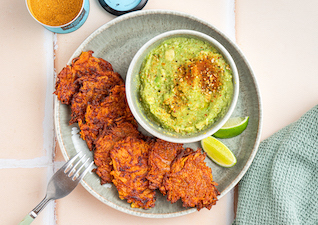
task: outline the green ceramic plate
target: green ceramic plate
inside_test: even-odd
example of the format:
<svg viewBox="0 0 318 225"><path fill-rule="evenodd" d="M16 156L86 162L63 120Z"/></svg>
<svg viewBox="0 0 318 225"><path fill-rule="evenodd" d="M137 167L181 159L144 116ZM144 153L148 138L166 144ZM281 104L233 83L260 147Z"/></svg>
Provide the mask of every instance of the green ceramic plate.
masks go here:
<svg viewBox="0 0 318 225"><path fill-rule="evenodd" d="M233 152L237 159L237 164L231 168L223 168L218 166L207 158L206 162L212 169L214 180L219 184L217 189L221 192L219 199L223 196L237 184L249 167L256 153L260 139L260 133L262 121L262 110L258 86L252 70L248 62L240 50L231 40L210 24L196 17L183 13L173 11L153 10L145 10L127 14L119 17L102 26L89 36L78 48L74 53L68 63L70 64L72 59L78 56L82 51L93 50L95 57L100 57L110 62L113 66L114 71L118 72L125 78L130 63L133 57L140 47L150 39L159 34L167 31L179 29L186 29L195 30L209 35L221 43L232 56L238 69L240 86L239 98L232 116L249 116L250 120L247 129L240 135L234 138L222 140ZM174 217L196 212L196 208L184 208L180 201L173 204L169 202L158 192L157 197L156 206L152 209L146 210L133 208L125 201L119 199L117 191L114 186L109 187L100 185L99 178L93 173L89 173L82 182L82 185L94 196L104 203L120 211L141 217L160 218ZM62 152L66 160L75 155L76 151L72 141L72 127L68 123L70 119L70 107L61 104L56 98L55 103L55 126L57 138ZM81 150L92 156L92 152L89 151L84 141L78 144ZM186 144L185 146L195 148L200 147L200 142Z"/></svg>

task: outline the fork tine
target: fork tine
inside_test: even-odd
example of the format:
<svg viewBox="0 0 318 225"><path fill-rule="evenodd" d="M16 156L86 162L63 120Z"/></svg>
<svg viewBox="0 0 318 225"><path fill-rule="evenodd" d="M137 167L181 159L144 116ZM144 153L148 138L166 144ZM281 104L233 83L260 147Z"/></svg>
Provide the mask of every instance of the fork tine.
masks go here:
<svg viewBox="0 0 318 225"><path fill-rule="evenodd" d="M91 167L93 165L94 161L92 161L89 165L83 172L84 173L82 173L78 176L76 180L80 180L84 177Z"/></svg>
<svg viewBox="0 0 318 225"><path fill-rule="evenodd" d="M79 174L80 171L85 165L89 160L89 159L88 157L84 163L82 163L82 164L76 171L72 176L72 178L71 176L72 180L74 179L77 174ZM83 158L82 156L81 160Z"/></svg>
<svg viewBox="0 0 318 225"><path fill-rule="evenodd" d="M70 168L70 169L66 174L70 177L72 174L73 172L75 175L76 168L86 155L84 154L76 163L75 165Z"/></svg>
<svg viewBox="0 0 318 225"><path fill-rule="evenodd" d="M64 171L65 173L65 171L69 166L70 165L74 162L77 157L78 156L79 156L81 152L78 152L75 156L71 158L68 162L63 165L61 169L65 170Z"/></svg>

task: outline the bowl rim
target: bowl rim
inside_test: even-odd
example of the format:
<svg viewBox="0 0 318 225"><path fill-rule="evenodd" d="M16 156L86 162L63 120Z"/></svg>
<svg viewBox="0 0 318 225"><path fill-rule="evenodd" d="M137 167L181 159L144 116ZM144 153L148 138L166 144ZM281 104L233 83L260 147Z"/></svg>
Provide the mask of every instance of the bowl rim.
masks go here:
<svg viewBox="0 0 318 225"><path fill-rule="evenodd" d="M231 116L235 108L238 99L239 91L239 77L236 65L232 57L225 47L216 40L210 36L201 32L196 31L192 30L182 29L173 30L162 33L152 38L145 43L137 52L134 56L129 66L126 76L126 96L129 107L132 113L136 119L139 124L148 132L152 135L163 140L176 143L190 143L199 141L211 135L221 128ZM131 92L132 90L132 80L135 75L133 74L136 64L142 56L146 55L154 48L164 41L173 37L177 37L180 36L188 36L200 39L209 43L219 51L223 55L227 62L230 66L232 71L233 89L233 96L230 104L226 113L223 118L219 120L215 126L211 128L208 127L205 133L194 136L188 137L186 136L180 137L163 134L159 132L147 123L137 111L138 106L134 104Z"/></svg>

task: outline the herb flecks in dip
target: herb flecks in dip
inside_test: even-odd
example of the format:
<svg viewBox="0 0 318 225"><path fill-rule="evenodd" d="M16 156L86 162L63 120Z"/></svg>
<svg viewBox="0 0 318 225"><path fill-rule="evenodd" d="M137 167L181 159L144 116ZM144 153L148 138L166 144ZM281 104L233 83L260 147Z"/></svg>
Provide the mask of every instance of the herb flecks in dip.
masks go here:
<svg viewBox="0 0 318 225"><path fill-rule="evenodd" d="M142 105L149 116L163 127L178 133L191 133L203 130L208 126L215 122L218 118L224 115L231 101L233 93L232 72L229 66L223 57L216 49L206 42L193 38L176 37L166 40L148 54L143 63L140 73L140 98Z"/></svg>

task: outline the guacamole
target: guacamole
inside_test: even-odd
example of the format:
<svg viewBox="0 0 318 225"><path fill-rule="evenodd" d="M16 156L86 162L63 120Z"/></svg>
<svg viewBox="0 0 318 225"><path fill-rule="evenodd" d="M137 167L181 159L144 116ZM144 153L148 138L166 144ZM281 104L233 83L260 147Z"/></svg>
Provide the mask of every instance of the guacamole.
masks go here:
<svg viewBox="0 0 318 225"><path fill-rule="evenodd" d="M140 82L140 101L146 112L151 118L165 128L171 131L183 134L197 132L202 130L213 123L220 117L224 115L231 101L233 93L232 70L220 53L208 43L194 38L178 37L166 40L148 54L143 63L139 74Z"/></svg>

